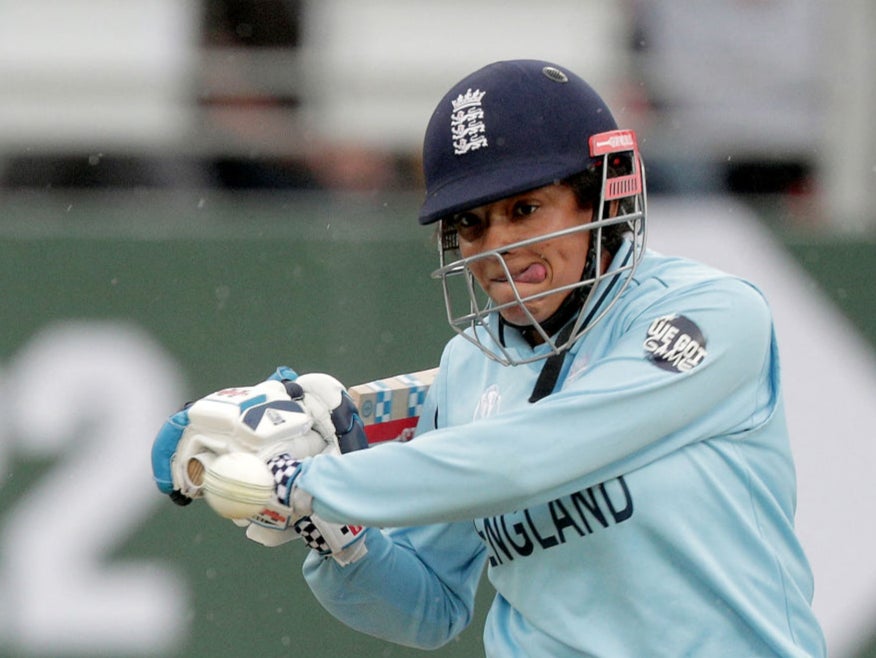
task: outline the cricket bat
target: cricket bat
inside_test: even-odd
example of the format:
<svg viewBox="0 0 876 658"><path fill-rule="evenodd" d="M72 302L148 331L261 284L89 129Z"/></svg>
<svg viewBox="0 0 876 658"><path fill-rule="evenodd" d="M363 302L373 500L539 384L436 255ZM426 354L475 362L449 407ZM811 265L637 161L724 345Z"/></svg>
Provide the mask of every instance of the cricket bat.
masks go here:
<svg viewBox="0 0 876 658"><path fill-rule="evenodd" d="M347 389L349 394L359 410L369 444L373 445L389 441L407 441L412 437L419 418L426 395L438 371L438 367L425 370L392 376L353 386Z"/></svg>
<svg viewBox="0 0 876 658"><path fill-rule="evenodd" d="M214 511L227 518L247 518L258 512L272 496L274 487L273 479L264 462L245 452L218 454L208 451L193 455L186 462L185 469L192 491L203 489L205 499ZM405 442L412 438L429 389L439 368L425 370L383 378L348 388L348 393L358 409L369 445L373 446L392 441ZM227 389L216 394L233 395L239 391L245 392L249 389ZM220 408L217 417L221 420L228 415Z"/></svg>

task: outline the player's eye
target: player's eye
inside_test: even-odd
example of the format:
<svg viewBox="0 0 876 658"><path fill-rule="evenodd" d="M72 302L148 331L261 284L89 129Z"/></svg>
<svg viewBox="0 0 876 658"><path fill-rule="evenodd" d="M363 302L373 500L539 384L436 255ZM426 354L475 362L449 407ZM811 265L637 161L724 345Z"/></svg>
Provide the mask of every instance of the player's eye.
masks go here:
<svg viewBox="0 0 876 658"><path fill-rule="evenodd" d="M450 222L453 227L458 229L461 228L468 228L479 225L481 222L480 218L475 213L467 212L463 212L455 214L451 217Z"/></svg>
<svg viewBox="0 0 876 658"><path fill-rule="evenodd" d="M463 240L470 241L477 239L484 231L484 223L483 219L474 213L468 212L463 212L452 215L448 222L449 227L456 231Z"/></svg>
<svg viewBox="0 0 876 658"><path fill-rule="evenodd" d="M538 211L539 205L535 203L523 201L520 201L514 205L513 212L514 217L526 217Z"/></svg>

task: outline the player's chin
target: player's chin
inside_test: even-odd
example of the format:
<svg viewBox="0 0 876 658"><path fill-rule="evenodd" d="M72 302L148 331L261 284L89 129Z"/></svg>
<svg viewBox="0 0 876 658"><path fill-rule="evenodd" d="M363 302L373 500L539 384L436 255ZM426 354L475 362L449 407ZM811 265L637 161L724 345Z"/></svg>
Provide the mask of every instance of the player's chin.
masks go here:
<svg viewBox="0 0 876 658"><path fill-rule="evenodd" d="M543 298L535 301L527 302L524 304L517 303L504 308L501 312L503 319L510 324L521 327L533 325L533 321L540 323L551 316L558 306L551 298Z"/></svg>
<svg viewBox="0 0 876 658"><path fill-rule="evenodd" d="M524 305L520 304L513 304L501 310L502 319L511 324L518 327L527 327L533 324L533 320L540 323L551 315L542 306L536 302L530 302Z"/></svg>

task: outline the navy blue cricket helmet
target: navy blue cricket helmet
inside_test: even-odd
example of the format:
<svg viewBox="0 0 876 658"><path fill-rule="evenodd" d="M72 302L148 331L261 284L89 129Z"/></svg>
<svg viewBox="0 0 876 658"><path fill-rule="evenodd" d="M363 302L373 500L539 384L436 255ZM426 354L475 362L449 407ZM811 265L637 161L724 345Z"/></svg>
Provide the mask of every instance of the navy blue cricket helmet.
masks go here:
<svg viewBox="0 0 876 658"><path fill-rule="evenodd" d="M427 126L422 154L427 195L418 214L421 225L439 222L439 268L431 275L442 282L448 321L452 328L491 358L510 365L561 355L606 314L628 285L644 252L646 200L643 169L634 131L619 129L606 103L585 81L560 65L538 60L500 61L481 68L458 82L440 101ZM538 320L529 312L527 304L552 291L522 295L504 263L506 255L533 242L567 236L569 232L550 233L462 258L452 215L550 184L565 182L582 172L602 178L592 220L574 230L591 234L589 255L580 281L564 291L568 303L546 320ZM523 311L533 343L547 344L548 348L524 354L507 350L502 337L501 313L511 305ZM490 258L506 269L506 275L514 289L514 300L497 304L476 283L470 266ZM621 249L607 236L621 232L630 237L629 246ZM596 310L593 301L600 285L611 291ZM621 250L623 254L608 269L597 265Z"/></svg>
<svg viewBox="0 0 876 658"><path fill-rule="evenodd" d="M428 224L454 213L561 180L586 169L596 160L590 157L589 137L617 129L617 125L607 105L588 83L567 69L549 62L534 60L498 61L478 70L455 84L438 104L428 124L423 145L423 165L426 187L426 197L419 214L420 224Z"/></svg>

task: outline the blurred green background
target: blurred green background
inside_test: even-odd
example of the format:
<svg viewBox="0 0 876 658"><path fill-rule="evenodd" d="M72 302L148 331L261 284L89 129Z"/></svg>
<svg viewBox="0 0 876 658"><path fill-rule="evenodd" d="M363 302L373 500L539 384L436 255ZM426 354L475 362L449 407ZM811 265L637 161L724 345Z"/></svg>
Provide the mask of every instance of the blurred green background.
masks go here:
<svg viewBox="0 0 876 658"><path fill-rule="evenodd" d="M177 405L225 386L261 382L277 365L288 364L302 372L327 371L350 383L435 366L448 333L436 283L430 286L429 273L437 263L429 231L412 222L412 200L404 196L390 207L301 196L269 204L193 198L190 203L173 201L168 208L150 197L124 201L91 200L6 203L0 238L0 276L4 302L0 308L0 363L9 363L33 335L66 320L91 323L98 338L109 322L139 327L166 351L186 384ZM127 495L150 500L128 535L111 538L102 546L87 548L98 570L129 562L173 565L192 597L179 624L185 636L167 656L404 656L416 653L353 633L330 619L308 593L299 572L305 550L296 543L271 551L246 540L241 530L214 515L204 504L176 508L144 478L147 488ZM30 456L15 432L6 441L7 474L0 489L0 527L14 531L25 523L14 515L24 496L44 489L48 480L63 474L68 452L95 439L73 424L63 444L49 454ZM43 626L43 616L18 599L36 595L46 610L89 605L89 599L66 601L63 581L37 595L26 585L0 587L7 612L7 637L0 636L0 656L24 656L40 644L15 637L16 624ZM99 516L105 505L125 507L125 492L109 491L88 510L70 508L73 498L58 501L52 513L83 517ZM439 655L468 656L479 653L482 615L468 632ZM130 445L129 455L146 475L152 435L117 436ZM49 396L68 394L55 388L63 378L49 368L42 375ZM132 393L160 384L131 371ZM46 538L77 544L78 530L69 537L50 529ZM120 604L132 592L121 582L113 585ZM95 414L118 413L95 399ZM62 646L35 655L67 656ZM133 624L131 618L113 620L111 609L106 623ZM38 557L21 558L39 568ZM99 647L90 647L87 655L100 655ZM128 655L121 647L106 655ZM134 655L145 648L128 647Z"/></svg>
<svg viewBox="0 0 876 658"><path fill-rule="evenodd" d="M309 595L299 574L304 549L295 543L272 551L247 541L241 531L200 504L180 509L159 495L147 479L151 431L116 437L143 477L135 481L143 490L121 491L99 486L88 510L76 505L78 492L50 504L51 514L81 520L83 524L55 531L47 518L34 525L19 513L42 509L39 494L59 478L68 486L66 465L75 451L95 440L80 423L61 430L56 443L37 452L26 445L31 404L79 395L62 387L69 378L49 361L34 375L20 376L26 345L47 328L74 321L93 333L97 352L107 328L137 326L149 356L157 349L173 366L181 403L227 385L259 382L280 363L308 371L330 371L348 384L434 365L449 334L437 284L428 278L437 261L429 231L412 222L417 200L413 195L386 195L379 204L361 198L287 194L269 201L220 194L169 198L142 193L108 197L45 195L40 198L7 198L0 223L0 363L7 364L5 387L44 387L33 399L10 395L2 413L15 422L4 423L6 476L0 489L0 545L7 553L6 582L1 588L6 635L0 636L0 656L153 655L167 658L232 656L420 656L422 653L355 634L330 618ZM177 617L165 622L168 645L125 647L123 637L79 649L64 636L64 629L46 627L56 617L72 614L66 607L90 606L95 586L120 609L110 608L97 618L120 629L136 626L137 612L125 614L123 601L137 597L140 584L108 576L124 565L138 565L160 582L171 574L182 592ZM876 299L871 286L876 274L876 244L806 237L784 230L764 212L765 220L834 301L875 344ZM20 529L49 525L43 542L55 542L60 581L10 576L12 568L43 570L36 554L8 557ZM433 655L469 656L482 654L480 631L491 593L486 581L479 595L478 617L460 639ZM93 546L86 537L100 527L100 517L126 508L126 497L132 514L118 535L112 532ZM135 369L122 375L136 401L163 382ZM118 414L98 383L92 395L82 398L96 416ZM63 580L65 566L92 566L87 579ZM28 633L40 631L69 649L50 644L41 647ZM87 368L100 360L96 353L83 354ZM80 600L63 600L86 591Z"/></svg>
<svg viewBox="0 0 876 658"><path fill-rule="evenodd" d="M876 637L865 647L875 570L854 560L875 545L870 520L854 518L869 506L870 480L860 474L871 455L867 409L842 407L857 425L837 423L828 404L808 404L826 392L847 398L851 381L868 392L876 343L876 209L872 204L876 131L876 2L841 0L548 0L545 2L404 2L403 0L111 0L0 2L0 657L153 656L156 658L230 658L239 656L419 656L421 653L354 634L330 619L305 591L298 569L304 554L301 546L270 551L245 540L241 531L198 505L180 510L158 495L149 475L148 455L154 431L183 402L226 386L260 381L280 363L305 371L329 371L348 384L433 366L449 333L437 284L427 278L437 263L429 231L412 220L423 185L420 176L421 136L436 102L461 76L500 58L549 59L584 76L608 102L621 127L635 128L646 164L651 198L687 199L688 230L702 230L696 245L707 262L731 249L709 233L716 208L732 231L740 201L768 228L782 249L738 253L737 265L749 272L758 253L775 258L777 277L786 275L785 249L813 278L790 288L798 305L814 300L806 324L793 304L782 328L822 359L795 355L808 406L830 428L815 430L807 443L807 528L817 533L835 658L876 658ZM459 640L432 655L481 655L480 632L490 593L484 584L477 616ZM823 472L856 486L821 493ZM865 342L837 321L833 306L852 321ZM825 364L837 366L825 392Z"/></svg>

